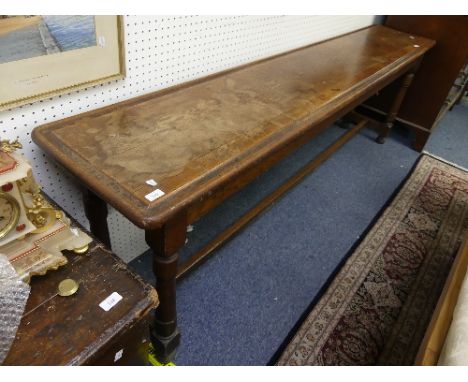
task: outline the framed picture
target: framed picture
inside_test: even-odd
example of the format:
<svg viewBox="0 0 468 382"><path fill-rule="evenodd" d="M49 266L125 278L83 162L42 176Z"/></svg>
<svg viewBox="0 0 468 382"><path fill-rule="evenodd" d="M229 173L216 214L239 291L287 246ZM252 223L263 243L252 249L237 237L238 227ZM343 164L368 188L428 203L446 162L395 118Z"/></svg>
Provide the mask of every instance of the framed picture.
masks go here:
<svg viewBox="0 0 468 382"><path fill-rule="evenodd" d="M52 15L48 16L0 16L0 77L2 85L0 89L0 110L18 106L69 91L124 77L123 36L123 25L121 16Z"/></svg>

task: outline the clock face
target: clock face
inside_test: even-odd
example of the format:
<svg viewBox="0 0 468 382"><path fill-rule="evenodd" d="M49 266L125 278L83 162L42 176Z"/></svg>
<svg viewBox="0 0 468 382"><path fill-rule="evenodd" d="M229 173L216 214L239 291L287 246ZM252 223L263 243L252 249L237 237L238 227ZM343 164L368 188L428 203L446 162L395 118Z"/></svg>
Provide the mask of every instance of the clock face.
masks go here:
<svg viewBox="0 0 468 382"><path fill-rule="evenodd" d="M18 221L19 217L20 210L19 205L15 198L3 192L0 192L0 239L7 235L11 230L15 228Z"/></svg>

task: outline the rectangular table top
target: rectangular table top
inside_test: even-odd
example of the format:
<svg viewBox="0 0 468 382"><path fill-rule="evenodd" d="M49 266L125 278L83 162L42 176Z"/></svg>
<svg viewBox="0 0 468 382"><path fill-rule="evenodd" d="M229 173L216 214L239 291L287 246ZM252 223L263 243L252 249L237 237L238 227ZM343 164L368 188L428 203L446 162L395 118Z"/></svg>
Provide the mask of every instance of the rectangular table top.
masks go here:
<svg viewBox="0 0 468 382"><path fill-rule="evenodd" d="M435 43L425 38L413 36L382 26L373 26L349 34L164 91L154 93L38 127L33 132L34 141L92 190L142 228L153 228L159 226L172 214L207 195L213 187L232 178L246 167L255 165L264 154L278 149L286 142L329 117L336 110L375 90L376 84L390 78L422 56ZM156 189L162 190L165 194L151 202L144 197ZM157 186L146 184L151 179L157 182Z"/></svg>

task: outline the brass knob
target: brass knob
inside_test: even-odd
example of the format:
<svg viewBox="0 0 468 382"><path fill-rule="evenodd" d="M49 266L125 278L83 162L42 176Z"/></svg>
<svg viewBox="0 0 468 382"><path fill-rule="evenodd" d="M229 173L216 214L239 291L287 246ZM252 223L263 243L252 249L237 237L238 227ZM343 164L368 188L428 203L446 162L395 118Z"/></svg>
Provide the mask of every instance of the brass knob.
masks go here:
<svg viewBox="0 0 468 382"><path fill-rule="evenodd" d="M76 293L79 288L79 283L72 279L65 279L59 283L58 288L58 294L63 297L70 296Z"/></svg>

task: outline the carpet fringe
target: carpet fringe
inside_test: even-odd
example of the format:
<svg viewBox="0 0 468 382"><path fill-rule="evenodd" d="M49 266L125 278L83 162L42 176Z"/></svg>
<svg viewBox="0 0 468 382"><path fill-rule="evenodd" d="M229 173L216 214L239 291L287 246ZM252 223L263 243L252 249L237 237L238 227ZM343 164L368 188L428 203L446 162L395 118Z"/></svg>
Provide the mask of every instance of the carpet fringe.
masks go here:
<svg viewBox="0 0 468 382"><path fill-rule="evenodd" d="M441 157L431 153L425 150L423 150L422 153L438 160L454 167L463 171L468 172L468 169L464 167L453 162L447 160Z"/></svg>

